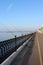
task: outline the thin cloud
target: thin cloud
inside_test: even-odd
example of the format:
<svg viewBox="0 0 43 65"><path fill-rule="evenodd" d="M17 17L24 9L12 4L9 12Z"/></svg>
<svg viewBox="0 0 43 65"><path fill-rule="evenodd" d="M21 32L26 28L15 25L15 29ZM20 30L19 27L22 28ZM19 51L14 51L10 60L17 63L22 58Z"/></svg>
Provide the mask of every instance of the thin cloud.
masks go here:
<svg viewBox="0 0 43 65"><path fill-rule="evenodd" d="M13 4L11 4L13 3L9 4L8 8L7 6L7 11L8 11L12 8Z"/></svg>

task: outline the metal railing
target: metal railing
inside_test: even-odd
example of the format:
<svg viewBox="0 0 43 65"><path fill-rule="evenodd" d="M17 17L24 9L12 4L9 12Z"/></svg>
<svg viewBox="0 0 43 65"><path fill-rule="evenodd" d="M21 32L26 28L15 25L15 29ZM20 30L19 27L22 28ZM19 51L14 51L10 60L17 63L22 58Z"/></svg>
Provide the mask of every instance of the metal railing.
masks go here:
<svg viewBox="0 0 43 65"><path fill-rule="evenodd" d="M27 35L19 37L16 38L16 37L12 39L0 42L0 63L8 57L9 55L16 50L18 50L16 49L24 43L22 42L24 42L33 34L28 34L30 35ZM13 50L14 50L14 51L13 51Z"/></svg>

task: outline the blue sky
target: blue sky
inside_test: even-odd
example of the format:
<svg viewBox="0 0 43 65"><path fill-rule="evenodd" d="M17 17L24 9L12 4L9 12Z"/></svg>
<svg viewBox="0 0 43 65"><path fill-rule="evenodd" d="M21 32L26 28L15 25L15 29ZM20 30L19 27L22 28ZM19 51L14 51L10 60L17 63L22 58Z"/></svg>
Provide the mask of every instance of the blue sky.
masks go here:
<svg viewBox="0 0 43 65"><path fill-rule="evenodd" d="M5 29L14 30L27 30L25 31L30 30L35 30L39 28L43 23L43 0L0 0L0 30L7 30Z"/></svg>

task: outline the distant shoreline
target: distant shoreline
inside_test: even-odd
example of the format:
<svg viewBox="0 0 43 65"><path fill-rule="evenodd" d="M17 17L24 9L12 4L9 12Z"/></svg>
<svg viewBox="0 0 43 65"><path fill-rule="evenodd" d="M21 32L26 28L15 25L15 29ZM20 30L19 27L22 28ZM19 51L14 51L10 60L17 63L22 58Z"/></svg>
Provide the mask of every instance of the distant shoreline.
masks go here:
<svg viewBox="0 0 43 65"><path fill-rule="evenodd" d="M0 31L0 33L9 33L20 32L32 32L30 31Z"/></svg>

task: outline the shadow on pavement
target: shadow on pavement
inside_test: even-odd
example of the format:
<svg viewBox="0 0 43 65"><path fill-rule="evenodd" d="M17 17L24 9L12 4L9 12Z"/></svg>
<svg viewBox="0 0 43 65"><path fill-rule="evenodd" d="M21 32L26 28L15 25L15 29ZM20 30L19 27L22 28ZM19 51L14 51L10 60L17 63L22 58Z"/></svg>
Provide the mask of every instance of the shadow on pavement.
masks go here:
<svg viewBox="0 0 43 65"><path fill-rule="evenodd" d="M28 65L29 59L32 54L34 44L35 34L33 37L28 43L25 47L20 53L21 54L17 54L19 55L14 59L10 65ZM29 44L30 42L30 46Z"/></svg>

